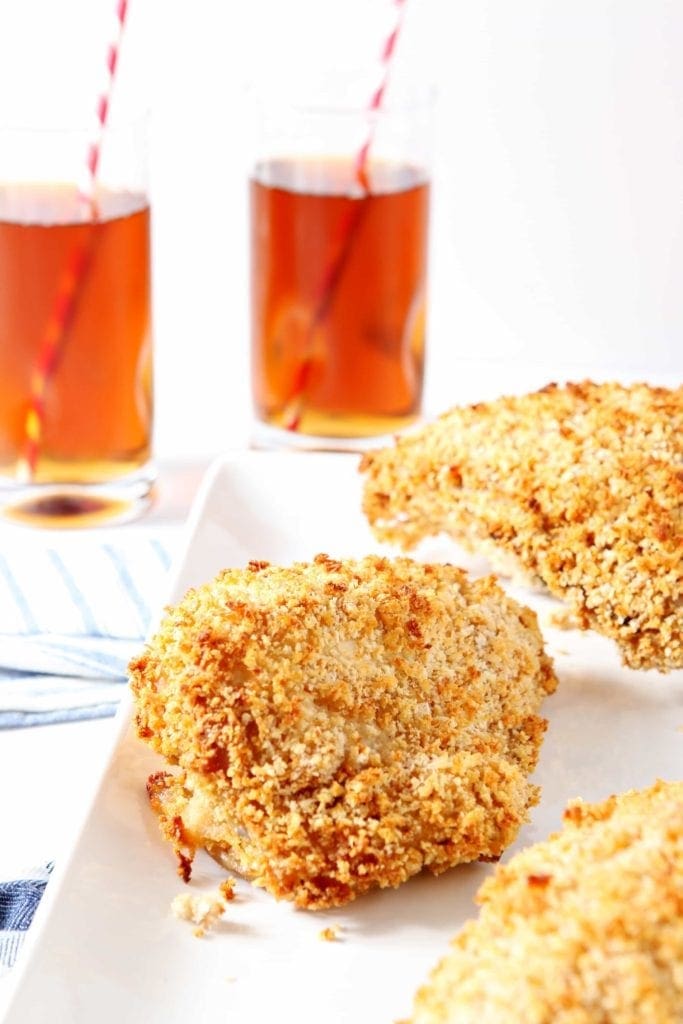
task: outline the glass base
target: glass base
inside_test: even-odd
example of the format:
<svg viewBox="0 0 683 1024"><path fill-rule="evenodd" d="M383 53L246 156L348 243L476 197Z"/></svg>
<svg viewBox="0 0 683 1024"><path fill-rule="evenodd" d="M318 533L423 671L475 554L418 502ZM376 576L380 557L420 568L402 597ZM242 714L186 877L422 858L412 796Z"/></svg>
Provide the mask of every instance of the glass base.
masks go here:
<svg viewBox="0 0 683 1024"><path fill-rule="evenodd" d="M0 481L0 515L7 522L29 527L52 529L78 529L114 525L127 522L139 517L149 508L153 499L153 487L156 476L154 465L148 464L131 474L106 482L89 484L51 483L23 483Z"/></svg>
<svg viewBox="0 0 683 1024"><path fill-rule="evenodd" d="M393 445L396 438L419 427L423 421L416 420L403 430L382 434L359 437L346 437L314 435L272 426L259 421L253 425L250 437L250 447L254 449L285 449L303 451L357 452L360 453Z"/></svg>

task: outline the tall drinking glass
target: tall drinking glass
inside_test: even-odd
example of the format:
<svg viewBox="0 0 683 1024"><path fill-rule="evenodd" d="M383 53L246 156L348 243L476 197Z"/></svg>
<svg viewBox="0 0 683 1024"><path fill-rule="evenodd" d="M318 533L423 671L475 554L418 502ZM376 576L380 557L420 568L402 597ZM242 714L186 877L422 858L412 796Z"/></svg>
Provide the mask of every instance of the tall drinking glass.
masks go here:
<svg viewBox="0 0 683 1024"><path fill-rule="evenodd" d="M147 188L148 119L111 120L102 141L96 180L82 180L90 138L89 131L71 127L0 127L0 502L4 516L31 524L73 526L132 516L147 502L154 476L151 458L152 410L152 360L150 258L150 211Z"/></svg>
<svg viewBox="0 0 683 1024"><path fill-rule="evenodd" d="M251 246L251 364L256 443L310 447L364 447L412 424L420 416L426 343L427 268L430 185L431 96L407 102L389 102L378 110L335 104L286 104L273 99L261 109L257 119L261 136L250 182Z"/></svg>

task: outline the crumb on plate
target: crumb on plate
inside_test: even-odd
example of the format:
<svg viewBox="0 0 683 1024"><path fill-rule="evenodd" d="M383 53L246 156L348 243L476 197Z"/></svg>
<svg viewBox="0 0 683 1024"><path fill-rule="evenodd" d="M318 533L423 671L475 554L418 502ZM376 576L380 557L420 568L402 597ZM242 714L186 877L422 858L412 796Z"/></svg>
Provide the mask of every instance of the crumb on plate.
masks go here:
<svg viewBox="0 0 683 1024"><path fill-rule="evenodd" d="M213 927L226 910L226 906L222 899L218 899L212 894L201 893L197 894L185 892L175 896L171 903L171 909L174 916L180 920L185 920L198 925L194 932L195 936L203 937L209 929Z"/></svg>
<svg viewBox="0 0 683 1024"><path fill-rule="evenodd" d="M231 903L235 898L235 880L232 878L227 878L219 883L219 890L224 900Z"/></svg>
<svg viewBox="0 0 683 1024"><path fill-rule="evenodd" d="M551 627L563 631L577 630L581 628L579 622L573 612L567 607L552 610L547 617L547 624Z"/></svg>

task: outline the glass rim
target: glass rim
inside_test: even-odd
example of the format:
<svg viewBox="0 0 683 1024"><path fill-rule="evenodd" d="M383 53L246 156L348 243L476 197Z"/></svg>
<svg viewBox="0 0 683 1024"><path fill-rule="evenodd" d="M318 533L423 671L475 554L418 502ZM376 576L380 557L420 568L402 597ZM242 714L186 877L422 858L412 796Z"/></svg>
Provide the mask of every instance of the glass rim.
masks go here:
<svg viewBox="0 0 683 1024"><path fill-rule="evenodd" d="M325 98L311 99L314 88L303 86L295 91L268 89L263 89L256 85L246 90L253 104L262 109L265 115L283 112L312 117L358 117L379 119L384 117L397 116L425 111L433 111L438 93L436 86L430 84L411 88L403 92L389 84L386 99L377 107L372 107L370 97L366 101L341 99L335 101Z"/></svg>

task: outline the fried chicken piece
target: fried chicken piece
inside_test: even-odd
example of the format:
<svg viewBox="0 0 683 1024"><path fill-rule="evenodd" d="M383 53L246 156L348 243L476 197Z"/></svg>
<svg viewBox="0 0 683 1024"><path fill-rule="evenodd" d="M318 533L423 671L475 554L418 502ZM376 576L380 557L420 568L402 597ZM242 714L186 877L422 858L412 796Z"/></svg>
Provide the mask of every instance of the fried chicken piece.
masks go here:
<svg viewBox="0 0 683 1024"><path fill-rule="evenodd" d="M649 789L629 792L592 806L575 800L567 806L563 830L518 854L483 884L477 897L482 906L478 919L467 923L453 942L451 950L417 994L411 1024L591 1024L679 1024L683 1019L683 783L659 782Z"/></svg>
<svg viewBox="0 0 683 1024"><path fill-rule="evenodd" d="M667 671L683 665L683 388L668 390L641 384L626 386L585 382L562 387L552 384L538 392L452 410L420 430L399 439L393 447L365 454L360 464L365 479L363 508L377 537L410 550L423 538L444 532L468 549L482 552L506 572L518 570L566 602L581 628L591 628L616 641L627 666Z"/></svg>
<svg viewBox="0 0 683 1024"><path fill-rule="evenodd" d="M510 600L491 577L471 583L459 568L374 557L340 562L320 554L314 561L281 568L259 562L222 572L213 582L189 592L177 607L170 609L156 636L130 667L139 734L178 769L152 775L147 786L164 834L175 846L183 876L188 879L195 850L203 846L225 865L302 907L319 908L341 905L374 886L397 886L426 866L437 873L461 862L498 857L515 836L539 794L527 777L535 766L546 723L536 712L556 682L533 612Z"/></svg>

